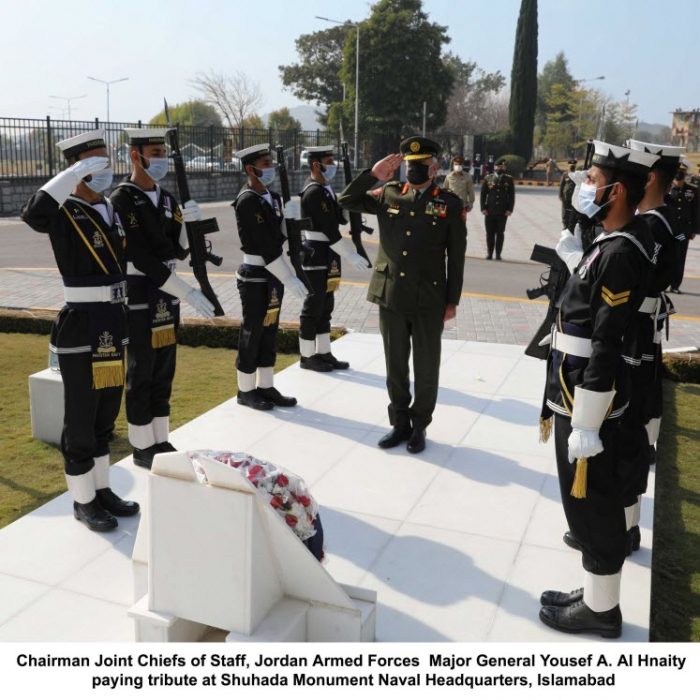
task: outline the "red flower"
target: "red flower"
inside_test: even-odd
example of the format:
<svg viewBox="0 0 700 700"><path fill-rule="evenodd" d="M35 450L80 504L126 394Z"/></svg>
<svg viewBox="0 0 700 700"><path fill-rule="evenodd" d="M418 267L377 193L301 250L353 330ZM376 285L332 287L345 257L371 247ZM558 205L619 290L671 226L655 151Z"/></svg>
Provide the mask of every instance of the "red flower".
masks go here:
<svg viewBox="0 0 700 700"><path fill-rule="evenodd" d="M248 473L248 477L250 478L254 477L259 474L263 471L263 467L260 465L255 465L249 469Z"/></svg>
<svg viewBox="0 0 700 700"><path fill-rule="evenodd" d="M291 514L286 514L285 519L286 523L291 527L295 527L297 524L297 517Z"/></svg>
<svg viewBox="0 0 700 700"><path fill-rule="evenodd" d="M270 500L270 505L274 508L281 508L283 505L283 501L279 496L275 496Z"/></svg>
<svg viewBox="0 0 700 700"><path fill-rule="evenodd" d="M276 482L276 484L282 487L284 487L288 486L289 482L288 478L283 474L281 474L277 477Z"/></svg>

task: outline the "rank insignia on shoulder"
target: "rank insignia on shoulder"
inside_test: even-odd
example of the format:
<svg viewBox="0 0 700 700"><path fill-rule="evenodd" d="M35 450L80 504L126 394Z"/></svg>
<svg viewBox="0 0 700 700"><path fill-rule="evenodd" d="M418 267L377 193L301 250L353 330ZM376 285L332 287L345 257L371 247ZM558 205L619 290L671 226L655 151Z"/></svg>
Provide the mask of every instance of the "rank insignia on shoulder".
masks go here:
<svg viewBox="0 0 700 700"><path fill-rule="evenodd" d="M259 225L260 224L264 223L264 218L262 214L258 212L257 211L255 215L256 221Z"/></svg>
<svg viewBox="0 0 700 700"><path fill-rule="evenodd" d="M130 227L134 227L138 226L138 221L136 216L134 212L130 212L128 216L128 224Z"/></svg>
<svg viewBox="0 0 700 700"><path fill-rule="evenodd" d="M603 286L601 292L601 297L609 306L614 307L628 302L630 298L631 290L624 291L619 293L612 293L607 287Z"/></svg>

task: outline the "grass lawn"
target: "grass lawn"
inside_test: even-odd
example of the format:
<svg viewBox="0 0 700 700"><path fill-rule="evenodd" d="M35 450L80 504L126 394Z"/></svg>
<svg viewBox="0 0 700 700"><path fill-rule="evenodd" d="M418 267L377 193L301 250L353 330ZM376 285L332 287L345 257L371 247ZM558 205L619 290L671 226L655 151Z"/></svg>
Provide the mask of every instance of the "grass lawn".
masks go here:
<svg viewBox="0 0 700 700"><path fill-rule="evenodd" d="M0 444L0 527L4 526L66 490L61 454L58 448L33 439L31 435L28 382L28 376L47 367L48 337L37 335L0 333L0 422L2 433ZM228 399L237 392L235 365L236 351L227 349L179 346L178 350L177 367L171 403L171 428L174 429ZM116 462L132 452L127 439L127 427L123 402L116 426L116 438L111 445L112 462ZM299 357L292 355L278 355L275 371L278 371L295 362Z"/></svg>
<svg viewBox="0 0 700 700"><path fill-rule="evenodd" d="M700 642L700 385L666 382L664 390L664 416L657 458L652 583L651 640L663 642L682 641Z"/></svg>

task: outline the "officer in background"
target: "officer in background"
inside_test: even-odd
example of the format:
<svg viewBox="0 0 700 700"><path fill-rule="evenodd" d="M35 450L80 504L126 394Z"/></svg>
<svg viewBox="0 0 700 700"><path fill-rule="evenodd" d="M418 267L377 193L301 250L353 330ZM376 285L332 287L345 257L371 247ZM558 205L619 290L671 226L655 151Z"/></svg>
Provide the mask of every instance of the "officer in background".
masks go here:
<svg viewBox="0 0 700 700"><path fill-rule="evenodd" d="M581 545L584 586L569 593L547 590L541 596L540 620L552 628L568 633L587 632L615 638L621 634L622 616L619 608L621 571L627 552L628 540L624 504L629 478L620 467L622 445L620 421L629 403L628 374L623 358L626 337L649 290L656 244L645 220L634 213L644 195L649 169L659 156L595 141L591 167L574 200L575 209L603 225L604 232L584 253L563 291L557 322L552 334L540 435L546 440L554 417L555 448L562 501L570 532Z"/></svg>
<svg viewBox="0 0 700 700"><path fill-rule="evenodd" d="M57 354L64 390L64 421L61 443L67 486L73 500L74 517L92 530L107 531L117 527L116 516L131 516L139 511L138 503L121 500L109 487L109 442L120 407L124 381L124 350L128 342L125 304L126 298L124 235L120 215L102 193L111 185L113 177L102 128L57 142L70 166L40 188L22 210L22 219L36 231L48 234L63 282L66 303L54 323L51 334L51 350Z"/></svg>
<svg viewBox="0 0 700 700"><path fill-rule="evenodd" d="M379 248L368 290L368 300L379 305L380 330L384 343L389 399L389 418L393 429L378 442L381 448L391 448L407 440L408 452L417 453L425 449L425 430L431 421L438 394L441 339L444 322L455 317L462 289L466 236L465 218L460 198L433 183L439 167L437 156L441 148L434 140L414 135L400 143L400 154L392 154L377 162L371 171L364 171L348 185L339 198L340 205L349 210L377 215L380 233ZM388 181L405 158L408 182ZM416 398L411 406L409 362L412 348ZM385 181L385 185L368 192L378 181Z"/></svg>
<svg viewBox="0 0 700 700"><path fill-rule="evenodd" d="M496 260L502 260L501 256L507 219L513 212L515 200L515 185L512 177L506 173L507 161L502 157L495 163L495 173L486 176L482 185L480 199L480 207L485 220L487 251L486 259L491 260L495 250Z"/></svg>
<svg viewBox="0 0 700 700"><path fill-rule="evenodd" d="M237 271L237 284L242 306L242 316L236 364L238 389L237 403L258 410L272 410L274 406L291 407L297 404L296 398L284 396L274 387L274 369L279 318L284 293L286 288L304 301L309 293L283 255L283 244L286 240L285 213L281 195L267 188L274 182L276 170L268 144L258 144L236 152L247 175L247 182L233 203L244 261ZM294 203L289 201L287 217L299 219L299 211L294 212Z"/></svg>
<svg viewBox="0 0 700 700"><path fill-rule="evenodd" d="M700 227L698 187L686 181L687 173L687 167L686 163L680 163L671 187L666 197L666 201L671 219L671 224L677 237L681 241L679 249L679 256L677 261L676 270L671 282L669 292L681 294L680 288L683 278L687 252L690 240L694 239Z"/></svg>
<svg viewBox="0 0 700 700"><path fill-rule="evenodd" d="M482 163L481 154L477 153L474 158L473 169L473 177L476 184L480 183L482 176Z"/></svg>
<svg viewBox="0 0 700 700"><path fill-rule="evenodd" d="M464 209L468 212L473 208L475 197L472 177L469 172L469 167L465 165L465 159L461 156L456 156L452 159L451 166L451 170L446 176L443 183L443 188L452 192L462 199Z"/></svg>
<svg viewBox="0 0 700 700"><path fill-rule="evenodd" d="M573 179L569 178L569 173L575 172L577 161L576 159L570 159L568 162L569 167L567 172L562 175L559 187L559 199L562 204L562 223L563 227L572 231L576 221L576 213L571 203L572 197L576 184Z"/></svg>
<svg viewBox="0 0 700 700"><path fill-rule="evenodd" d="M306 297L300 316L300 368L323 372L348 369L350 363L336 359L331 350L330 331L336 291L340 285L341 273L341 256L358 271L367 271L369 264L366 259L357 253L351 241L341 236L339 226L346 223L331 183L337 171L333 146L318 146L307 149L310 174L301 193L301 203L303 218L311 218L312 230L302 231L305 253L302 266L312 286L312 294Z"/></svg>
<svg viewBox="0 0 700 700"><path fill-rule="evenodd" d="M169 441L170 399L176 364L176 333L180 320L180 302L183 298L205 318L214 317L214 307L199 290L192 287L175 273L177 260L187 256L187 241L183 221L201 219L198 205L190 199L182 212L173 195L157 183L167 174L169 164L165 142L167 129L124 129L127 136L132 173L113 190L110 199L123 215L127 245L127 271L130 337L127 368L126 408L130 443L134 449L133 460L136 465L150 469L155 454L176 450Z"/></svg>

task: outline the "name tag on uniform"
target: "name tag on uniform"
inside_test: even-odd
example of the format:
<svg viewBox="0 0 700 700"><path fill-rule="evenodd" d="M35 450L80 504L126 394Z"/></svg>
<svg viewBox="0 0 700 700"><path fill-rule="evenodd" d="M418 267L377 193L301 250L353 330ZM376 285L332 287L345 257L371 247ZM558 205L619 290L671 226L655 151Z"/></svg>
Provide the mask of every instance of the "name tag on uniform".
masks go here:
<svg viewBox="0 0 700 700"><path fill-rule="evenodd" d="M387 213L390 214L394 215L399 213L400 211L401 210L397 207L390 207L387 209Z"/></svg>

